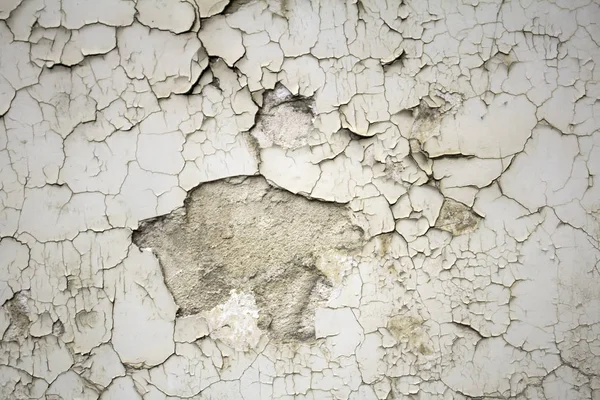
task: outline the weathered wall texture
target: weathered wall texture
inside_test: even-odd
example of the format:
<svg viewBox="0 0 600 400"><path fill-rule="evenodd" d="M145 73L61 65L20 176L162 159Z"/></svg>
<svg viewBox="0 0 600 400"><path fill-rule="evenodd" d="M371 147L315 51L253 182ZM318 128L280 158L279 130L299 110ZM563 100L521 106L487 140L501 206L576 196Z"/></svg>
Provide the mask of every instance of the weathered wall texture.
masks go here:
<svg viewBox="0 0 600 400"><path fill-rule="evenodd" d="M308 399L600 399L600 29L600 1L589 0L0 0L0 399L204 399L209 400Z"/></svg>

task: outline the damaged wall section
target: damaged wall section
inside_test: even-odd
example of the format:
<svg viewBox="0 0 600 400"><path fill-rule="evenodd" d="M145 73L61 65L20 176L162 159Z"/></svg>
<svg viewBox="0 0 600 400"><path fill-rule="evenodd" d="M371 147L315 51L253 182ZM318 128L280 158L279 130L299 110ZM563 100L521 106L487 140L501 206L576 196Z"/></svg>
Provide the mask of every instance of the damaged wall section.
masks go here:
<svg viewBox="0 0 600 400"><path fill-rule="evenodd" d="M190 315L209 310L227 301L232 290L254 293L259 310L259 326L269 329L271 337L281 340L307 340L314 337L314 313L317 306L327 300L333 285L338 282L342 267L364 244L362 230L351 222L350 212L345 206L310 200L270 186L263 177L242 177L206 183L190 192L184 207L174 211L169 215L143 222L133 236L134 243L141 247L152 248L159 258L167 285L173 295L182 315Z"/></svg>

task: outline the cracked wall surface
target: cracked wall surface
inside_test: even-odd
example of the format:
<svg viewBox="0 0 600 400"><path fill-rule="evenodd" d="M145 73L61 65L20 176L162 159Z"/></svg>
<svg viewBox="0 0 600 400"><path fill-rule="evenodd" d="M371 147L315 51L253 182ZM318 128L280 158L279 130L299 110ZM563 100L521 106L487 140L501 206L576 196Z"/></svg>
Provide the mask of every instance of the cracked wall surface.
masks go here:
<svg viewBox="0 0 600 400"><path fill-rule="evenodd" d="M600 185L594 183L600 172L600 1L585 0L0 0L0 399L286 400L499 399L600 399Z"/></svg>

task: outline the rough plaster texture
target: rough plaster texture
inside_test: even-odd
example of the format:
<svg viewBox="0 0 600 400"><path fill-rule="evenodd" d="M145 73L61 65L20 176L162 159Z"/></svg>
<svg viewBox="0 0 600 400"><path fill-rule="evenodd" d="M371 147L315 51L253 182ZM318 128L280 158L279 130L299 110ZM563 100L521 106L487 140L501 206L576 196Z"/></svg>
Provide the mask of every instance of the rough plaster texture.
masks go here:
<svg viewBox="0 0 600 400"><path fill-rule="evenodd" d="M206 183L190 192L184 208L172 212L169 216L142 223L140 229L133 234L133 242L140 247L154 249L157 253L167 285L179 307L180 315L191 315L210 310L228 301L231 291L241 291L256 299L259 310L259 323L268 330L272 339L305 340L314 338L314 321L315 307L328 300L333 284L339 284L346 272L352 268L352 259L364 244L362 230L352 224L348 210L344 207L306 199L272 187L263 178L253 177L240 181L219 181Z"/></svg>
<svg viewBox="0 0 600 400"><path fill-rule="evenodd" d="M600 399L600 184L600 3L595 0L403 0L0 0L0 399L207 399L336 399L369 400L414 399Z"/></svg>

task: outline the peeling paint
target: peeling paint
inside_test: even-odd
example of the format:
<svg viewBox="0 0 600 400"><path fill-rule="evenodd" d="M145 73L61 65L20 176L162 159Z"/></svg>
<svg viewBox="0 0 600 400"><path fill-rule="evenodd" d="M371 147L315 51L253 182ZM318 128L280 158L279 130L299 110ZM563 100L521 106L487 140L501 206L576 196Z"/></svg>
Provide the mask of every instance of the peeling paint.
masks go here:
<svg viewBox="0 0 600 400"><path fill-rule="evenodd" d="M600 173L600 70L600 4L589 0L492 1L142 0L2 0L0 8L0 399L311 399L600 399L600 189L596 178Z"/></svg>

